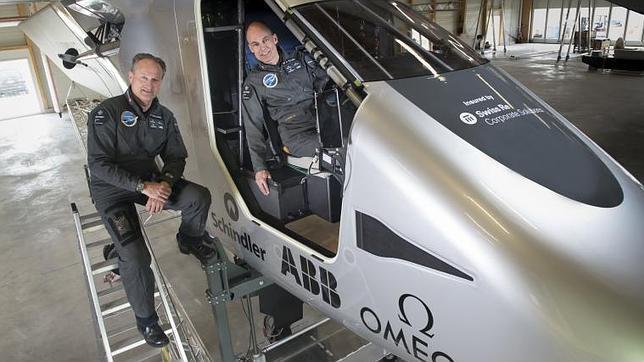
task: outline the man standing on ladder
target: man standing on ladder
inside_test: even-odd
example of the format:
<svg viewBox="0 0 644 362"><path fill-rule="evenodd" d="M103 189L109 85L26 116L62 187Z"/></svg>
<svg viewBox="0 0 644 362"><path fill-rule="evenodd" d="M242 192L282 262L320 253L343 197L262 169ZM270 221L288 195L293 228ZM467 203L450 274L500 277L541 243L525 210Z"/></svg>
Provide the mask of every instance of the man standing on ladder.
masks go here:
<svg viewBox="0 0 644 362"><path fill-rule="evenodd" d="M124 94L104 101L93 110L88 119L88 164L90 172L90 187L97 209L118 253L118 264L126 295L135 315L138 329L150 346L161 347L170 342L159 325L154 302L154 276L150 267L151 259L141 232L135 203L143 205L150 214L156 214L164 209L181 210L182 220L177 237L179 248L182 253L195 255L202 263L214 255L214 250L203 243L205 225L211 200L210 192L206 188L181 178L184 170L187 154L176 120L171 112L159 103L156 97L160 89L166 68L163 60L150 54L142 53L134 56L128 76L130 86ZM160 172L154 160L158 154L165 163Z"/></svg>

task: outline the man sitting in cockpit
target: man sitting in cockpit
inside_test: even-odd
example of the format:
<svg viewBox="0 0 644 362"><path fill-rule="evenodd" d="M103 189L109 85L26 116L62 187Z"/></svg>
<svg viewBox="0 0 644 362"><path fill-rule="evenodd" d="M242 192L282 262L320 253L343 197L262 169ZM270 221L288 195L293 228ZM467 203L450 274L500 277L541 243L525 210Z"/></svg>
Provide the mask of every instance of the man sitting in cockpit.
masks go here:
<svg viewBox="0 0 644 362"><path fill-rule="evenodd" d="M267 145L263 134L265 113L278 124L278 132L287 153L297 157L311 157L320 146L316 125L316 119L314 105L315 92L321 92L328 79L327 73L314 62L301 48L289 53L278 47L278 36L262 22L255 21L249 24L246 31L246 39L250 50L258 60L258 65L250 71L244 82L242 97L243 117L249 149L255 175L255 180L261 192L265 195L270 194L267 180L271 177L266 165Z"/></svg>

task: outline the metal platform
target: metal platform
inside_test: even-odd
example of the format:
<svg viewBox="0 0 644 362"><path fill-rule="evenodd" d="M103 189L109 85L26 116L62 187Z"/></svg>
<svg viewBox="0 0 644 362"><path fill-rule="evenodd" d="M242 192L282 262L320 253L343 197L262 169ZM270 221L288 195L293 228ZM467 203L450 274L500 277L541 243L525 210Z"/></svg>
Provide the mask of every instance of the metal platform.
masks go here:
<svg viewBox="0 0 644 362"><path fill-rule="evenodd" d="M374 362L383 360L388 354L384 349L369 342L358 336L333 320L326 319L309 330L292 338L286 338L264 348L267 361L282 362L316 361L323 362L334 362L338 361L349 362Z"/></svg>

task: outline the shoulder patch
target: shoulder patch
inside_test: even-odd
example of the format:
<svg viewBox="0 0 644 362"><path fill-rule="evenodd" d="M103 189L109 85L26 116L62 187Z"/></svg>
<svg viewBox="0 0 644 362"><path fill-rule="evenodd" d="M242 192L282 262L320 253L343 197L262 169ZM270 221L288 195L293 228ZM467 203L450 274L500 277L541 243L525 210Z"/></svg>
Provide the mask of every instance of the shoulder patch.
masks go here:
<svg viewBox="0 0 644 362"><path fill-rule="evenodd" d="M102 109L100 109L96 111L94 115L93 120L94 125L103 125L105 121L105 111Z"/></svg>
<svg viewBox="0 0 644 362"><path fill-rule="evenodd" d="M244 85L242 92L242 99L245 100L250 100L250 99L252 96L252 89L250 86L246 85Z"/></svg>

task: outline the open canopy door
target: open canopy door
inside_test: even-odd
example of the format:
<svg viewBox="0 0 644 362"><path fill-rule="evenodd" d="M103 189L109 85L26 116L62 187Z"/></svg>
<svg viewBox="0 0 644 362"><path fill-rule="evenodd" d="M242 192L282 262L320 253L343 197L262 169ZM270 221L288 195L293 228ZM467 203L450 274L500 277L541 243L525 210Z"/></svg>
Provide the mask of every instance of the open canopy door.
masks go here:
<svg viewBox="0 0 644 362"><path fill-rule="evenodd" d="M82 53L92 49L84 40L88 37L85 31L63 5L57 2L52 3L21 23L19 27L59 69L67 75L71 80L88 88L106 97L111 97L123 93L127 86L119 71L109 59L104 57L97 57L83 60L84 65L78 65L72 69L65 68L58 54L64 54L68 49L73 48Z"/></svg>

